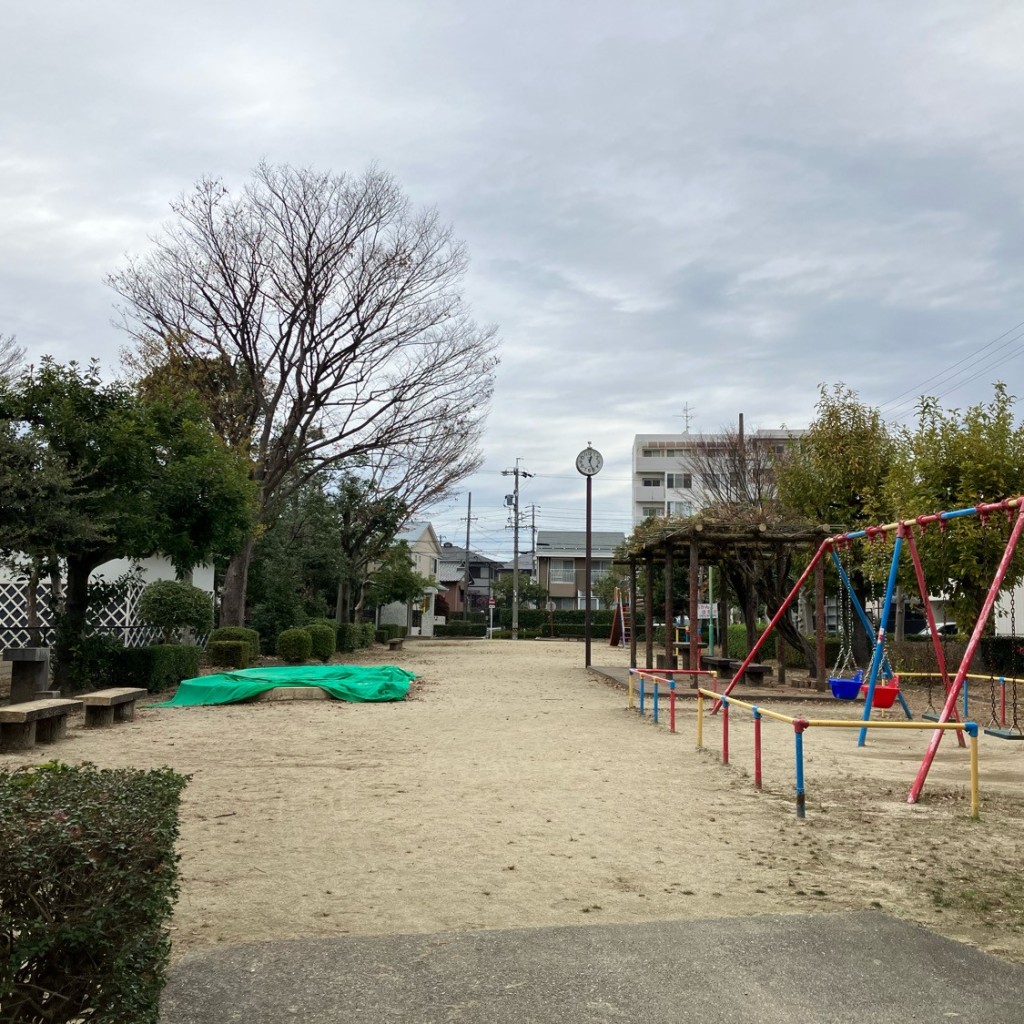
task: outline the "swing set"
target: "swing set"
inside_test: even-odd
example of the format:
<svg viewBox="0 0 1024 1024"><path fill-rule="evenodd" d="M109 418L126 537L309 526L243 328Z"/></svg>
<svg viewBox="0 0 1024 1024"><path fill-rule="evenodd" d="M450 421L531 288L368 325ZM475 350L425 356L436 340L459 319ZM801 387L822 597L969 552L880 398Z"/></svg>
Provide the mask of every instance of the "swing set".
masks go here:
<svg viewBox="0 0 1024 1024"><path fill-rule="evenodd" d="M824 540L758 640L754 644L722 696L730 694L820 562L828 554L838 570L853 614L859 616L873 642L871 662L865 677L862 669L845 676L852 665L852 615L845 611L840 653L831 683L835 697L849 701L864 694L863 722L869 723L873 707L881 707L886 699L891 707L898 699L907 717L911 717L885 652L886 627L893 604L897 574L904 546L909 551L946 694L944 704L937 717L937 724L906 800L912 804L918 800L941 741L945 723L957 721L956 706L1021 535L1024 530L1024 496L971 507L932 514L832 536ZM944 531L949 521L976 515L983 527L991 514L1003 513L1013 525L954 678L950 679L914 532L922 535L932 524ZM877 629L872 625L854 593L841 557L853 541L883 542L890 534L894 535L893 552ZM1015 678L1013 692L1013 729L985 729L987 734L1002 738L1024 738L1018 723ZM859 729L858 746L866 744L867 725ZM714 712L721 708L722 700L716 700Z"/></svg>

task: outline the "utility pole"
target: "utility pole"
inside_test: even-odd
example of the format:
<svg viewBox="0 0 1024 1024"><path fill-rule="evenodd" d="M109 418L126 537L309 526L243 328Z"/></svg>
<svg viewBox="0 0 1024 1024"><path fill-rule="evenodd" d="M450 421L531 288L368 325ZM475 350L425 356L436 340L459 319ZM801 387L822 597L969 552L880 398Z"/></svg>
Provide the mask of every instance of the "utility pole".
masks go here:
<svg viewBox="0 0 1024 1024"><path fill-rule="evenodd" d="M464 597L463 620L467 621L469 617L470 592L471 578L469 558L470 546L471 508L471 503L472 495L469 491L467 501L466 534L464 569Z"/></svg>
<svg viewBox="0 0 1024 1024"><path fill-rule="evenodd" d="M501 471L503 476L513 475L514 479L513 521L514 539L512 612L512 640L518 640L519 624L519 484L520 477L529 478L534 475L520 468L518 463L522 460L517 458L513 469Z"/></svg>

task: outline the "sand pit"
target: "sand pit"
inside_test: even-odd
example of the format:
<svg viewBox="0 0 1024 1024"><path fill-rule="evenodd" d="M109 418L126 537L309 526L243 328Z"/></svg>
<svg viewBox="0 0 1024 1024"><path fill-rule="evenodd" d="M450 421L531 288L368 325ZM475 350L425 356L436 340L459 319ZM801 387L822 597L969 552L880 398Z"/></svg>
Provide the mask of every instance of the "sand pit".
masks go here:
<svg viewBox="0 0 1024 1024"><path fill-rule="evenodd" d="M353 662L398 664L421 675L407 702L383 704L293 701L201 708L140 709L133 724L89 732L73 721L69 740L25 754L0 756L3 766L51 759L111 766L169 766L193 776L182 803L182 891L173 922L174 957L205 946L287 937L398 933L880 908L1024 962L1024 884L1017 875L1022 856L1024 744L982 742L982 821L968 819L966 756L946 737L922 803L909 807L904 799L928 734L873 734L866 749L856 749L856 733L814 733L807 742L808 818L798 822L792 810L792 733L765 725L765 793L750 785L750 724L735 716L731 767L717 763L718 725L708 726L705 753L694 752L694 706L681 703L676 736L626 710L625 692L585 672L582 644L423 640L395 653L379 649ZM593 650L595 663L626 666L627 652L600 645Z"/></svg>

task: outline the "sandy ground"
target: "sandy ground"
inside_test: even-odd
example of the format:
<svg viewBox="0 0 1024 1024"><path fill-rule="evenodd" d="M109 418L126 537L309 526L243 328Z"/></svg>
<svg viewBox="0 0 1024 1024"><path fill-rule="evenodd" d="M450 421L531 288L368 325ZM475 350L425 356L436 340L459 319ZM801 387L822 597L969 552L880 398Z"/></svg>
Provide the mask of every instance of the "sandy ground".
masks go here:
<svg viewBox="0 0 1024 1024"><path fill-rule="evenodd" d="M394 655L378 649L355 661L399 663L421 676L408 701L392 704L345 704L329 701L266 703L211 708L141 709L134 723L89 732L73 721L68 740L24 754L0 756L2 767L59 758L108 766L170 766L191 776L182 808L182 889L173 924L175 957L206 946L287 937L398 933L880 908L1024 963L1024 794L1024 744L984 738L981 751L982 819L968 818L968 758L947 735L921 804L904 802L929 733L872 733L866 748L856 748L856 731L814 732L806 737L808 817L801 821L793 813L793 738L787 725L765 722L765 791L751 786L751 720L734 711L731 766L720 765L720 719L708 720L704 751L696 752L694 703L680 701L677 734L669 733L665 706L660 726L627 710L625 692L585 672L581 643L421 641ZM627 652L598 646L594 663L626 665ZM812 709L815 715L856 714L850 706L832 703Z"/></svg>

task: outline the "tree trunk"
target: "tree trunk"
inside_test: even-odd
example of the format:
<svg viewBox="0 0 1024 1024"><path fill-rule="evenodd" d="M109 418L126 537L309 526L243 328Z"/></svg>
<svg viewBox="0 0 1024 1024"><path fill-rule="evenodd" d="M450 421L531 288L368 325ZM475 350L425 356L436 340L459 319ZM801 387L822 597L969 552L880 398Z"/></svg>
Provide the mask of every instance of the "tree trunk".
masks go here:
<svg viewBox="0 0 1024 1024"><path fill-rule="evenodd" d="M220 626L244 626L245 618L248 573L251 562L255 544L254 538L250 537L239 552L231 559L226 570L221 602L219 622Z"/></svg>
<svg viewBox="0 0 1024 1024"><path fill-rule="evenodd" d="M103 561L92 558L85 559L69 557L67 561L67 576L63 614L59 620L54 647L55 656L53 669L54 685L64 695L72 693L75 687L72 675L74 648L85 632L88 606L88 587L90 573Z"/></svg>

